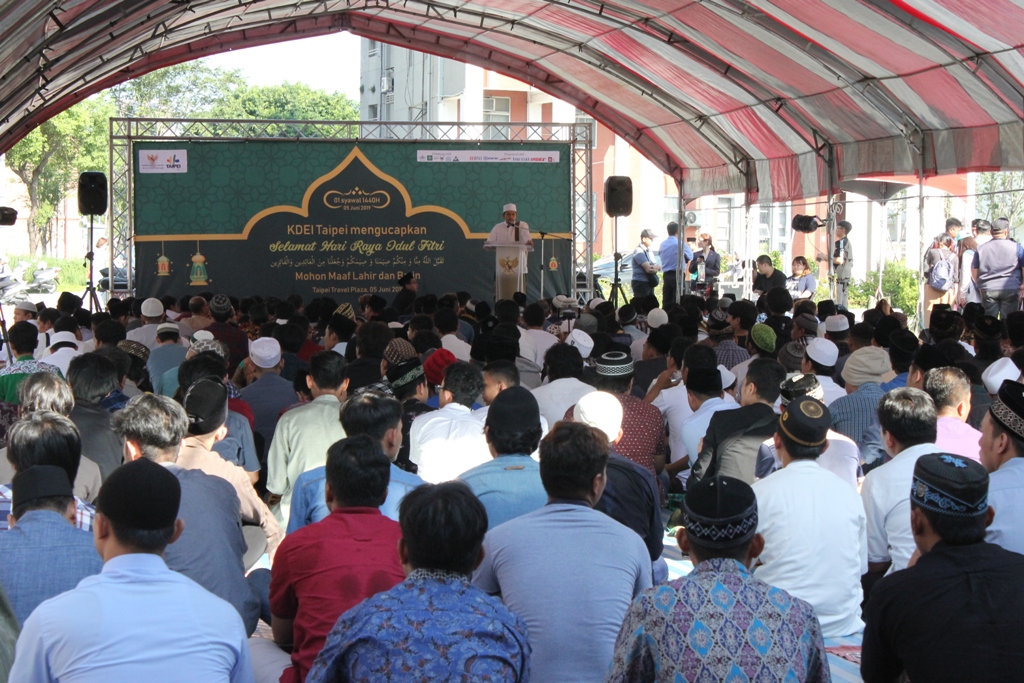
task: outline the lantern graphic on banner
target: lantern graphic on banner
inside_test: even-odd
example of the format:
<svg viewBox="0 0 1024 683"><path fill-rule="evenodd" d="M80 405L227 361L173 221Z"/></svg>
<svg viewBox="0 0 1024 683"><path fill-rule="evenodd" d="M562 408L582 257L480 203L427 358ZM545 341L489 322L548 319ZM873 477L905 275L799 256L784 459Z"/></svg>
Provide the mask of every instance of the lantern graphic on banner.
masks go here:
<svg viewBox="0 0 1024 683"><path fill-rule="evenodd" d="M157 277L166 277L170 275L171 269L171 260L165 255L163 242L161 242L161 253L157 260Z"/></svg>
<svg viewBox="0 0 1024 683"><path fill-rule="evenodd" d="M556 257L552 256L548 263L548 267L549 271L557 271L559 267L559 263Z"/></svg>
<svg viewBox="0 0 1024 683"><path fill-rule="evenodd" d="M204 286L208 285L208 273L206 263L206 258L200 252L199 242L197 240L197 251L191 259L192 264L189 278L190 280L190 286Z"/></svg>

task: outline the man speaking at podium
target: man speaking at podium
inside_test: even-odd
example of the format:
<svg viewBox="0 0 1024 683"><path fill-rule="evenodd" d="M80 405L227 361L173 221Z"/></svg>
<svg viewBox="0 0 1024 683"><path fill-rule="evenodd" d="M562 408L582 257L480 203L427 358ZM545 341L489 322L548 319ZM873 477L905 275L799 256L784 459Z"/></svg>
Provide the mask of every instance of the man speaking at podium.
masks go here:
<svg viewBox="0 0 1024 683"><path fill-rule="evenodd" d="M483 248L496 251L496 285L495 300L510 299L517 290L525 293L525 278L527 270L527 254L533 251L533 243L527 223L518 221L516 205L510 203L503 206L504 221L494 225Z"/></svg>

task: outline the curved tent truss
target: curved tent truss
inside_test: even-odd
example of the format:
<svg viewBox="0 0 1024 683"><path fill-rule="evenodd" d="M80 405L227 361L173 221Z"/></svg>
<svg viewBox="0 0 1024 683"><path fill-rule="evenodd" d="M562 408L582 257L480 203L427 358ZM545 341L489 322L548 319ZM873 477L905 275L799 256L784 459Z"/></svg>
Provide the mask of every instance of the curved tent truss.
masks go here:
<svg viewBox="0 0 1024 683"><path fill-rule="evenodd" d="M1020 36L1024 35L1024 7L1012 0L552 0L21 0L0 7L0 152L7 150L32 128L89 95L152 70L231 49L341 31L474 64L518 79L577 106L616 132L679 182L686 197L725 192L745 192L749 201L771 202L821 195L852 178L894 174L933 174L1024 168L1024 64Z"/></svg>

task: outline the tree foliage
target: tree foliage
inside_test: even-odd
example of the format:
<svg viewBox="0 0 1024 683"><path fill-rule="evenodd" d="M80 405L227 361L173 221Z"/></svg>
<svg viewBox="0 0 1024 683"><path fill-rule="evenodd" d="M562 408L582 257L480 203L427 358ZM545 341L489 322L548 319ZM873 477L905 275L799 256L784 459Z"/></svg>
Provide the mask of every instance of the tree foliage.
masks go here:
<svg viewBox="0 0 1024 683"><path fill-rule="evenodd" d="M244 86L231 91L213 110L213 115L218 118L242 118L292 120L353 121L359 118L359 105L344 94L314 89L302 83L286 83L280 85L262 86Z"/></svg>
<svg viewBox="0 0 1024 683"><path fill-rule="evenodd" d="M221 118L307 120L358 120L359 105L343 94L314 89L306 85L286 83L272 86L249 86L238 71L210 67L200 60L167 67L125 82L74 106L37 127L6 154L5 162L26 186L29 199L29 249L34 256L41 248L44 254L51 243L51 233L62 200L71 194L78 174L86 170L106 170L108 166L108 118L112 116L150 118Z"/></svg>
<svg viewBox="0 0 1024 683"><path fill-rule="evenodd" d="M879 297L879 271L869 271L865 279L851 284L848 291L849 300L851 307L867 307L880 298L886 298L894 309L899 309L910 318L916 315L919 292L919 276L916 270L911 269L903 262L886 261L882 272L881 295Z"/></svg>
<svg viewBox="0 0 1024 683"><path fill-rule="evenodd" d="M193 118L207 116L238 90L245 88L245 81L238 70L226 70L207 66L202 60L179 64L155 71L110 88L108 92L118 117Z"/></svg>
<svg viewBox="0 0 1024 683"><path fill-rule="evenodd" d="M112 112L109 100L102 96L88 99L46 121L32 131L5 155L5 162L26 186L29 202L29 250L34 255L40 247L45 251L50 243L58 207L73 185L79 173L88 170L101 170L107 168L107 119Z"/></svg>
<svg viewBox="0 0 1024 683"><path fill-rule="evenodd" d="M1024 190L1024 172L986 172L978 174L976 186L976 191L979 195L976 203L978 215L990 221L1000 217L1007 217L1014 232L1024 223Z"/></svg>

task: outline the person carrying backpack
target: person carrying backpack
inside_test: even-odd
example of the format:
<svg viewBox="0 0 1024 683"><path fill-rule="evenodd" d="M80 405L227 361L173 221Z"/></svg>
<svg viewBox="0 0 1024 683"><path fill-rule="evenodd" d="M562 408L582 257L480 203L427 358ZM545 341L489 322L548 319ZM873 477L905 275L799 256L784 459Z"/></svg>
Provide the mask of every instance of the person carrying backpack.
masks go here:
<svg viewBox="0 0 1024 683"><path fill-rule="evenodd" d="M952 251L953 239L948 233L944 232L936 238L934 244L925 254L924 315L923 327L927 330L930 320L931 312L936 304L946 304L953 305L957 300L959 277L959 266L956 254Z"/></svg>

